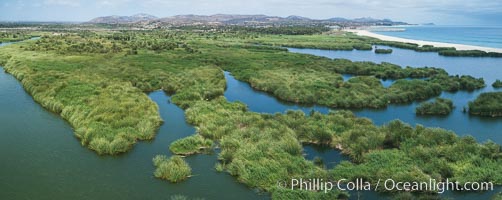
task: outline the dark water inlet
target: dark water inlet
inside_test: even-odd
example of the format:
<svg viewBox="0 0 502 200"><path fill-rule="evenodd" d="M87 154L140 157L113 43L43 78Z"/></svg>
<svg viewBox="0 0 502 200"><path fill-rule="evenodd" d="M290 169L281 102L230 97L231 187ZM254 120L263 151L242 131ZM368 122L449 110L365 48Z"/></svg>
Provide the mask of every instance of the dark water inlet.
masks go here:
<svg viewBox="0 0 502 200"><path fill-rule="evenodd" d="M222 199L268 199L268 195L261 195L240 183L233 177L225 173L219 173L215 171L214 166L217 161L216 154L208 155L196 155L185 158L191 167L194 176L183 182L174 184L153 177L154 168L151 159L158 154L170 155L168 148L170 143L178 139L194 134L195 129L185 122L184 111L173 104L166 103L171 98L161 91L152 92L149 97L159 105L159 110L162 118L165 122L160 128L156 137L153 141L140 142L129 152L119 156L99 156L95 153L82 146L76 138L70 125L57 115L49 112L33 101L32 97L27 94L17 80L0 68L0 134L2 138L0 142L0 199L109 199L168 199L175 195L182 195L191 198Z"/></svg>
<svg viewBox="0 0 502 200"><path fill-rule="evenodd" d="M394 119L398 119L412 125L420 124L429 127L438 127L454 131L459 135L471 135L481 142L491 140L499 144L502 144L502 124L500 118L495 118L472 116L462 112L464 106L467 107L468 102L474 100L481 92L500 91L490 86L495 80L502 78L502 58L486 58L444 57L432 52L417 52L397 48L385 47L393 49L393 54L376 54L371 51L336 51L312 49L287 48L292 52L309 54L334 58L343 58L358 61L388 62L405 66L419 67L424 66L431 66L443 68L450 74L469 75L476 77L484 77L487 87L472 92L462 91L453 93L443 92L440 97L452 99L456 107L449 116L415 116L415 108L421 102L414 102L410 104L392 104L384 109L351 109L357 116L370 118L376 125L382 125ZM313 110L323 113L328 113L331 108L317 105L301 105L282 101L267 93L255 90L247 83L235 79L230 72L225 72L227 83L227 89L224 96L230 101L239 101L245 103L251 111L263 113L283 113L288 110L301 110L307 114ZM328 168L332 168L342 160L348 160L336 150L317 146L307 145L303 148L307 159L312 160L316 157L321 158ZM457 199L488 199L498 191L502 191L501 187L496 187L495 191L466 193L446 191L441 197ZM365 191L367 192L351 192L351 199L388 199L386 195ZM392 84L394 80L381 80L382 86L387 87ZM343 74L343 78L346 82L352 75Z"/></svg>
<svg viewBox="0 0 502 200"><path fill-rule="evenodd" d="M473 101L481 92L502 91L502 89L495 89L490 85L497 79L502 79L502 58L454 57L439 56L436 52L422 52L383 46L378 47L394 49L392 54L376 54L372 51L355 50L351 51L341 51L310 49L288 48L289 52L308 54L333 58L342 58L354 61L389 62L402 66L421 67L425 66L442 68L452 75L468 75L485 78L486 87L472 92L462 91L453 93L443 92L440 97L452 99L455 107L452 113L447 116L415 116L415 108L420 102L414 102L410 104L392 104L384 109L351 109L357 116L370 118L376 125L381 125L395 119L399 119L412 125L420 124L430 127L438 127L454 131L460 135L471 135L481 142L491 140L497 143L502 144L502 124L500 118L472 116L462 112L464 107L467 107L469 101ZM240 100L248 105L252 111L269 113L282 112L288 109L296 110L300 109L308 113L312 109L326 114L330 108L316 105L311 106L294 104L280 101L266 93L254 91L248 84L236 81L229 73L225 73L228 83L228 89L225 95L231 101ZM382 84L387 87L391 85L393 80L382 80ZM347 80L353 76L345 74L343 80Z"/></svg>
<svg viewBox="0 0 502 200"><path fill-rule="evenodd" d="M377 63L388 62L402 66L419 67L436 67L444 69L451 75L469 75L479 78L484 78L487 87L472 92L460 91L455 93L443 92L440 97L452 99L455 108L451 114L447 116L415 116L414 110L418 103L398 105L394 104L380 110L366 109L353 110L358 116L371 118L375 123L380 125L394 119L399 119L412 125L419 124L431 127L439 127L454 131L460 135L471 135L481 142L491 140L500 144L502 143L502 123L501 118L493 118L487 117L471 116L462 112L463 108L467 106L469 101L473 101L478 95L484 92L498 91L502 91L502 89L495 89L490 85L497 79L502 79L502 58L478 57L450 57L440 56L435 52L416 52L412 50L403 49L384 46L377 46L380 48L388 48L393 50L393 54L376 54L372 51L363 51L359 50L347 51L336 51L330 50L308 49L288 48L290 52L308 54L332 58L339 58L348 59L354 61L369 61Z"/></svg>
<svg viewBox="0 0 502 200"><path fill-rule="evenodd" d="M161 117L165 122L160 128L154 140L146 142L140 142L128 153L118 156L101 157L81 145L74 135L70 125L57 115L49 112L34 102L15 78L7 74L0 67L0 134L2 138L0 142L0 199L168 199L175 195L182 195L191 198L220 199L269 199L269 195L261 195L240 183L233 177L225 173L217 173L214 168L216 161L216 154L190 156L186 158L193 170L194 176L183 182L174 184L154 178L152 174L154 170L151 160L157 154L171 155L168 149L169 144L177 139L192 135L196 130L185 122L184 111L173 104L167 103L171 98L161 91L150 93L149 97L158 104ZM459 111L466 102L475 98L480 91L475 92L443 93L442 96L453 99L458 108L448 117L416 117L414 113L415 103L408 105L393 105L381 110L353 110L358 116L371 118L376 124L382 124L396 118L411 124L419 123L428 126L437 126L453 130L462 135L470 133L480 141L491 139L498 143L502 143L502 124L499 119L476 117L471 117ZM236 80L226 71L227 89L225 96L231 101L241 101L247 104L251 111L268 113L283 112L288 109L301 110L308 113L311 109L327 113L329 109L322 106L304 106L282 102L267 94L253 90L248 84ZM345 159L338 151L307 145L304 148L307 159L312 159L316 156L321 157L329 169ZM461 193L449 192L444 196L456 199L489 199L496 191L481 193ZM383 195L370 192L352 193L352 198L375 199L388 198ZM502 75L501 71L494 71L495 75ZM487 76L494 80L496 76L492 74ZM489 86L482 91L493 90ZM1 46L9 44L4 42Z"/></svg>
<svg viewBox="0 0 502 200"><path fill-rule="evenodd" d="M419 116L415 115L415 109L419 102L414 102L410 104L392 104L384 109L351 109L358 117L366 117L372 120L375 124L380 125L387 123L392 120L398 119L412 125L421 124L428 127L439 127L454 131L460 135L472 135L479 141L483 142L489 140L491 140L497 143L502 143L502 124L500 118L495 118L472 116L462 112L462 105L466 105L471 98L475 98L474 92L462 92L453 93L443 93L441 97L449 98L453 100L456 106L455 110L449 116ZM251 111L263 113L274 113L278 112L283 113L288 110L301 110L307 114L313 110L323 113L327 113L331 110L337 110L335 109L318 105L302 105L281 101L267 93L255 90L247 83L235 79L229 72L225 72L225 76L227 80L227 89L224 96L230 101L240 101L248 105Z"/></svg>
<svg viewBox="0 0 502 200"><path fill-rule="evenodd" d="M256 112L273 114L278 112L283 113L288 110L299 110L308 113L314 110L324 113L328 113L330 109L327 107L315 105L299 105L281 101L274 97L266 93L255 90L247 83L237 80L228 72L224 72L227 82L227 89L224 94L228 101L238 101L247 104L250 111ZM325 166L329 169L334 167L342 161L350 159L346 156L342 155L340 151L327 147L315 145L304 145L305 158L311 160L317 157L322 159ZM367 109L355 111L356 115L368 117L373 120L379 120L382 124L391 120L383 121L386 119L378 119L378 117L394 117L398 119L399 113L392 113L396 110L390 108L398 109L398 112L409 112L407 114L415 116L414 111L416 103L409 105L403 105L391 106L386 109L375 110ZM463 193L447 191L441 197L467 200L474 199L488 199L498 191L502 191L502 187L497 187L494 191L480 192ZM391 199L389 195L370 191L362 191L358 192L350 192L351 196L350 199ZM411 124L417 123L413 121L409 122L400 118L401 120ZM434 120L434 118L425 118L427 119Z"/></svg>

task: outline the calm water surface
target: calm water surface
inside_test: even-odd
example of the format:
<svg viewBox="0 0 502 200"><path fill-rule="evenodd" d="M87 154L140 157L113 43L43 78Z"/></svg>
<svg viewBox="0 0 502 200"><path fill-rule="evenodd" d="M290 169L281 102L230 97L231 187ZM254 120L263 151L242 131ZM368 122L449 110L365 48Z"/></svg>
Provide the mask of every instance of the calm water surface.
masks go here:
<svg viewBox="0 0 502 200"><path fill-rule="evenodd" d="M0 167L0 199L169 199L174 195L182 195L192 198L221 199L268 199L269 195L262 195L240 183L228 174L215 172L216 155L194 155L186 158L193 170L194 176L181 183L175 184L156 179L152 175L154 168L150 160L157 154L171 155L167 146L175 140L193 134L195 129L184 121L184 111L169 102L170 97L158 90L148 96L159 105L160 114L165 123L161 126L155 139L148 142L140 142L129 152L123 155L101 157L81 145L74 135L70 125L58 116L45 110L28 95L17 80L0 69L0 119L1 125L0 156L2 160ZM438 126L453 130L460 134L471 133L479 140L491 139L501 144L502 123L497 119L470 117L460 112L458 107L449 117L416 117L413 112L416 104L409 105L393 105L383 110L354 110L358 116L369 117L378 124L382 124L392 119L398 118L412 124L420 123L429 126ZM317 110L326 113L329 109L322 106L304 106L282 102L267 94L253 90L248 84L234 79L229 73L225 72L227 83L226 98L231 101L240 101L246 103L252 111L267 113L283 112L289 109L306 111ZM341 161L348 159L337 151L317 146L307 145L304 147L306 159L322 158L327 167L331 168ZM479 91L471 93L463 92L453 94L445 93L441 96L452 98L459 108L479 93ZM450 192L447 196L460 199L488 199L494 192L460 194ZM357 52L340 52L299 49L289 49L292 51L333 57L339 53L349 54ZM370 192L352 193L352 199L359 197L366 199L381 199L387 196ZM485 79L493 79L502 74L498 71L480 75L487 75ZM469 68L475 74L487 69L475 70ZM469 70L461 74L471 74Z"/></svg>
<svg viewBox="0 0 502 200"><path fill-rule="evenodd" d="M365 109L353 110L359 117L367 117L371 119L377 124L384 124L393 119L399 119L412 125L419 124L432 127L440 127L454 131L460 135L472 135L479 141L483 142L490 139L502 145L502 119L476 116L471 116L462 112L463 107L467 107L468 102L474 100L481 92L502 91L501 89L495 89L490 85L497 79L502 79L502 58L480 58L458 57L444 57L432 52L417 52L409 50L393 48L393 54L376 54L372 51L338 51L311 49L288 48L290 52L310 54L332 58L343 58L355 61L370 61L378 63L385 62L389 62L403 66L420 67L426 66L444 68L449 74L456 75L470 75L478 78L483 77L488 87L471 92L462 91L454 93L446 92L441 93L441 97L452 99L456 107L450 115L446 116L435 116L427 117L415 115L414 111L419 102L415 102L411 104L399 105L393 104L384 109ZM328 108L316 106L312 108L323 112L327 112ZM393 82L387 79L383 84L387 86ZM303 109L310 110L310 106ZM282 112L279 108L275 112ZM264 105L270 105L267 103L261 103ZM275 107L274 104L268 107ZM345 76L346 79L351 77Z"/></svg>
<svg viewBox="0 0 502 200"><path fill-rule="evenodd" d="M325 113L329 112L330 108L319 106L312 106L291 104L281 101L266 93L255 90L247 83L236 80L229 72L225 72L225 76L227 80L227 89L225 92L225 96L228 100L233 102L237 101L242 102L248 105L249 110L256 112L266 113L270 114L280 112L282 113L288 110L301 110L306 113L308 113L313 110L319 111ZM304 153L306 159L312 160L316 157L321 158L328 169L332 168L337 164L345 160L349 160L348 156L342 155L340 151L331 148L315 145L304 145ZM482 193L468 193L446 192L442 195L449 198L470 200L471 199L488 199L498 191L502 191L501 187L497 187L494 191L490 191ZM369 191L365 191L361 192L351 192L351 199L390 199L387 195ZM381 115L385 115L384 110L369 110L356 111L356 115L360 115L366 113L366 117L372 116L369 114L374 114L375 118ZM412 110L408 110L403 109L406 105L401 106L395 106L396 112L401 112L405 111L410 112L414 117L414 107L407 106Z"/></svg>
<svg viewBox="0 0 502 200"><path fill-rule="evenodd" d="M86 148L81 146L70 125L57 115L45 110L26 93L19 82L0 68L0 133L2 137L0 141L0 199L109 199L169 199L174 195L182 195L192 198L221 199L269 199L267 195L261 195L244 185L237 182L235 178L225 173L217 173L214 168L216 161L216 155L196 155L185 158L192 168L194 176L181 183L174 184L154 178L152 174L154 170L151 159L158 154L170 155L168 148L169 144L175 140L194 134L195 129L184 121L184 111L173 104L168 103L169 97L160 91L151 93L149 97L159 105L159 110L162 118L165 122L160 128L157 135L153 141L140 142L128 153L118 156L99 156Z"/></svg>
<svg viewBox="0 0 502 200"><path fill-rule="evenodd" d="M492 118L471 116L462 112L462 108L470 101L474 100L481 92L498 91L491 87L491 83L497 79L502 79L502 59L488 58L453 58L440 56L435 53L420 53L412 51L394 48L394 53L389 55L381 54L375 54L371 51L337 51L289 48L290 52L302 53L335 58L343 58L358 61L389 62L405 66L419 67L424 66L441 67L451 74L470 75L477 77L483 77L488 87L472 92L458 92L454 93L442 92L441 97L452 99L456 107L450 115L443 117L432 116L428 117L416 116L414 112L419 102L399 105L390 105L385 109L362 109L352 110L357 116L370 118L375 124L382 125L396 118L413 125L420 124L430 127L439 127L454 131L460 135L472 135L479 141L491 140L502 144L502 122L500 118ZM235 79L230 72L224 72L227 80L227 89L224 96L230 101L239 101L245 103L251 111L265 113L283 113L288 110L301 110L306 113L315 110L327 114L331 108L317 105L302 105L281 101L267 93L255 90L247 83ZM311 160L316 157L322 158L327 168L331 168L341 161L349 159L345 156L341 155L339 151L312 145L305 145L304 149L307 159ZM502 191L499 186L493 191L477 193L444 192L443 197L457 199L488 199L498 191ZM388 196L371 192L351 193L351 200L360 197L364 199L387 199ZM389 87L394 81L390 80L382 80L382 85ZM351 75L342 75L345 81L351 78Z"/></svg>

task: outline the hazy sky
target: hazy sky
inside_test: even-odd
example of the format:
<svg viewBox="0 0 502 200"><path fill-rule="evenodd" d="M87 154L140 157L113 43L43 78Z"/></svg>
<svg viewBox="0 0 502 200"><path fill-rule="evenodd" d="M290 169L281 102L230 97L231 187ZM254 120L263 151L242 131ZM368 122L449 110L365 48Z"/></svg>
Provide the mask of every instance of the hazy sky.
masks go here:
<svg viewBox="0 0 502 200"><path fill-rule="evenodd" d="M359 0L304 0L300 1L290 0L146 0L142 1L136 0L0 0L0 21L87 21L95 17L110 15L130 15L138 13L146 13L161 17L183 14L262 14L279 16L298 15L318 19L335 17L356 18L361 17L388 18L398 21L417 23L433 22L437 24L459 25L457 24L468 25L478 24L487 25L502 25L502 0L496 0Z"/></svg>

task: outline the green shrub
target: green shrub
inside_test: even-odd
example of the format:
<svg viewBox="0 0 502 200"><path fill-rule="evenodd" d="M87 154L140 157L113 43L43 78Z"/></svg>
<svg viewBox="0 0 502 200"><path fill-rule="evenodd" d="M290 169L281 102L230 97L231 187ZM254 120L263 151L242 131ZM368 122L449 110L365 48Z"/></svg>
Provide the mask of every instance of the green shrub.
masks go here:
<svg viewBox="0 0 502 200"><path fill-rule="evenodd" d="M215 170L218 172L223 172L225 168L223 164L221 163L216 163L215 166Z"/></svg>
<svg viewBox="0 0 502 200"><path fill-rule="evenodd" d="M198 135L194 135L180 139L177 140L172 143L171 144L169 148L174 154L188 155L197 153L205 149L211 148L211 147L213 143L211 140L203 138L201 135L197 134Z"/></svg>
<svg viewBox="0 0 502 200"><path fill-rule="evenodd" d="M497 88L502 88L502 80L501 82L498 78L492 85L492 87Z"/></svg>
<svg viewBox="0 0 502 200"><path fill-rule="evenodd" d="M448 56L455 56L474 57L502 57L502 53L492 52L488 52L477 50L441 50L440 52L439 50L439 55Z"/></svg>
<svg viewBox="0 0 502 200"><path fill-rule="evenodd" d="M153 158L153 163L156 168L154 175L157 178L168 180L174 183L179 182L186 179L186 178L190 177L191 173L191 169L189 165L184 161L182 157L178 156L173 156L169 158L163 155L158 155Z"/></svg>
<svg viewBox="0 0 502 200"><path fill-rule="evenodd" d="M470 102L469 103L469 113L473 115L489 116L494 117L498 117L502 116L502 92L486 92L488 93L483 93L478 96L474 101Z"/></svg>
<svg viewBox="0 0 502 200"><path fill-rule="evenodd" d="M390 54L394 51L391 49L375 49L375 53L380 54Z"/></svg>
<svg viewBox="0 0 502 200"><path fill-rule="evenodd" d="M416 107L416 114L419 115L446 115L450 113L453 109L453 103L451 100L447 99L440 98L436 98L434 102L424 102L420 104L420 105Z"/></svg>
<svg viewBox="0 0 502 200"><path fill-rule="evenodd" d="M479 144L471 137L458 137L455 133L438 128L412 127L396 120L383 126L375 126L369 119L357 118L351 111L336 111L325 115L315 112L308 114L298 111L290 111L273 115L249 112L243 103L229 103L223 96L226 84L222 70L230 71L238 79L250 83L253 88L268 92L284 100L303 103L313 103L334 107L380 108L392 103L406 102L438 96L442 91L472 90L484 87L484 81L470 76L451 76L441 69L401 67L390 63L354 62L342 59L331 59L315 56L290 53L277 46L292 46L337 49L368 49L379 40L347 34L323 35L254 35L241 32L210 33L162 30L158 31L141 31L101 32L79 31L58 37L46 36L39 40L23 43L24 49L14 45L0 48L0 63L22 83L24 88L43 106L59 114L71 124L82 144L100 154L113 154L129 150L137 140L152 139L161 121L157 105L144 93L161 89L172 94L172 102L186 110L186 121L198 127L197 135L175 142L172 152L189 152L212 141L219 142L221 149L217 171L226 171L248 186L270 192L274 198L282 199L311 198L347 198L346 194L335 190L330 193L284 190L277 190L277 181L294 178L351 179L361 178L373 182L391 177L403 181L417 181L431 178L464 181L492 181L497 184L502 184L500 145L492 143ZM302 143L324 144L340 150L351 158L329 171L302 157ZM190 177L190 166L180 157L156 156L153 160L156 177L176 182ZM436 47L402 43L394 44L420 51L440 51ZM391 87L384 89L379 79L397 79ZM348 81L343 81L341 74L357 75ZM277 45L276 47L255 47L256 43ZM138 54L125 55L136 50Z"/></svg>

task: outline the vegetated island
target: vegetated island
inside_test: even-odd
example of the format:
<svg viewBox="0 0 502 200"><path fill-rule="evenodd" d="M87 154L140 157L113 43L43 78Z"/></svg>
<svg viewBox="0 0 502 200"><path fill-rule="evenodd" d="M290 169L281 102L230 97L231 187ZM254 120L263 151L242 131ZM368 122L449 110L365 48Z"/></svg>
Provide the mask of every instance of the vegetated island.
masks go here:
<svg viewBox="0 0 502 200"><path fill-rule="evenodd" d="M380 54L390 54L394 51L391 49L375 49L375 53Z"/></svg>
<svg viewBox="0 0 502 200"><path fill-rule="evenodd" d="M172 102L184 109L187 121L197 127L197 135L174 142L170 151L189 154L208 147L212 141L220 145L218 170L229 173L248 186L270 192L273 199L347 199L348 193L337 190L328 193L277 188L277 181L300 177L311 177L336 180L343 178L353 181L362 177L374 184L380 179L427 181L431 178L438 180L477 181L492 181L497 185L502 185L501 146L492 142L478 143L472 136L461 137L450 131L420 126L412 127L400 121L394 121L382 126L376 126L370 120L356 117L351 111L337 111L324 115L315 111L308 115L300 111L290 111L273 115L250 112L244 104L228 102L223 95L226 85L223 70L229 71L236 77L277 96L287 97L296 102L315 102L318 96L328 96L318 102L333 106L381 107L393 102L406 102L438 95L443 90L451 91L476 89L485 85L483 80L468 76L452 76L438 68L404 68L388 63L353 62L342 59L334 60L316 56L290 53L281 48L255 45L260 40L282 40L279 35L260 33L263 29L246 32L224 29L205 32L181 29L144 31L78 31L55 35L47 33L36 41L29 41L0 48L0 64L20 81L33 98L44 107L59 114L73 126L81 144L101 154L115 154L127 151L139 140L153 138L161 120L156 105L144 93L160 89L170 93ZM326 169L302 157L302 143L325 144L338 149L351 158L332 169ZM153 162L156 167L155 176L177 182L190 176L189 166L176 157L154 157ZM304 39L315 45L324 45L331 36L311 35L294 37L293 43L301 43ZM335 45L350 46L357 43L359 36L343 34L337 36L342 41ZM399 79L388 90L381 85L379 77ZM359 76L344 82L341 76L342 71ZM416 195L433 195L425 192ZM425 77L429 79L406 79ZM336 97L335 103L328 103Z"/></svg>
<svg viewBox="0 0 502 200"><path fill-rule="evenodd" d="M176 141L171 144L169 148L174 154L183 155L189 155L199 153L203 151L212 147L213 143L213 141L209 139L205 138L198 134L196 134Z"/></svg>
<svg viewBox="0 0 502 200"><path fill-rule="evenodd" d="M416 107L416 114L419 115L448 115L452 111L454 107L453 102L449 99L440 98L436 98L434 102L424 102L420 104Z"/></svg>
<svg viewBox="0 0 502 200"><path fill-rule="evenodd" d="M492 84L492 87L497 88L502 88L502 81L498 79Z"/></svg>
<svg viewBox="0 0 502 200"><path fill-rule="evenodd" d="M315 56L290 53L281 48L255 45L259 41L269 41L301 43L308 41L315 45L330 43L343 46L357 45L361 37L345 34L333 36L323 35L280 36L272 34L261 34L262 29L246 32L237 31L233 32L224 27L223 30L204 33L192 31L142 31L102 32L78 31L74 33L46 34L39 39L5 47L0 50L0 63L5 64L5 70L20 80L37 102L69 121L82 144L101 154L117 154L127 151L139 140L152 139L161 121L156 105L143 93L159 89L178 94L172 98L183 108L188 108L191 101L181 101L188 98L212 99L222 94L225 88L225 80L220 70L230 71L238 79L250 83L253 88L271 93L283 100L300 103L317 104L342 108L382 108L391 103L403 103L430 98L439 95L443 91L472 90L484 87L484 81L470 76L451 76L441 69L428 67L416 68L404 68L390 63L354 62L343 59L331 59ZM379 78L400 79L387 89L381 85ZM340 74L352 74L357 76L345 82ZM112 113L107 107L115 107ZM310 66L310 70L305 70L306 65ZM415 78L429 78L424 80Z"/></svg>
<svg viewBox="0 0 502 200"><path fill-rule="evenodd" d="M470 102L469 103L469 113L473 115L477 115L493 117L501 117L502 115L502 92L486 92L488 93L483 93L478 96L474 101Z"/></svg>
<svg viewBox="0 0 502 200"><path fill-rule="evenodd" d="M165 179L170 181L174 183L182 181L191 176L191 168L185 160L181 157L176 155L169 158L163 155L158 155L153 158L153 163L156 168L154 175L156 178Z"/></svg>

